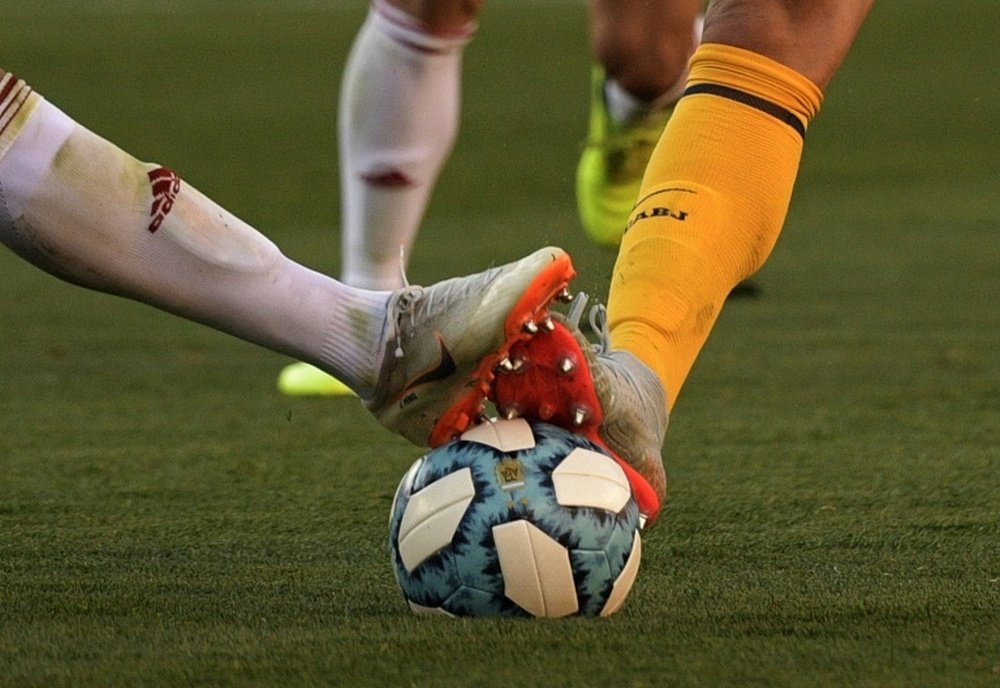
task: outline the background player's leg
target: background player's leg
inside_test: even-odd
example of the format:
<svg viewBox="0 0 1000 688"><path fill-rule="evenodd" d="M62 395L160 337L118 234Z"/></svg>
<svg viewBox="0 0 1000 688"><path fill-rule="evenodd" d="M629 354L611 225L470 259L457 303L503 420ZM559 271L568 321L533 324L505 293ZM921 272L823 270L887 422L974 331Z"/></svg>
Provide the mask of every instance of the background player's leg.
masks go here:
<svg viewBox="0 0 1000 688"><path fill-rule="evenodd" d="M700 37L699 0L656 0L652 2L621 3L614 0L593 0L590 4L592 50L595 62L591 82L591 108L586 145L577 169L577 199L581 222L586 233L597 243L611 247L618 246L628 213L634 205L645 166L685 82L687 61Z"/></svg>
<svg viewBox="0 0 1000 688"><path fill-rule="evenodd" d="M453 147L459 124L462 51L475 32L475 15L461 3L391 3L376 0L352 48L340 93L339 140L342 196L342 281L359 287L389 289L400 286L400 248L409 255L436 180Z"/></svg>
<svg viewBox="0 0 1000 688"><path fill-rule="evenodd" d="M341 86L338 131L341 190L341 278L346 284L373 289L394 289L402 285L403 262L408 258L439 174L450 154L459 128L462 54L465 45L475 33L479 3L449 0L445 1L376 0L354 41ZM276 383L283 394L307 396L332 396L349 394L351 390L337 379L308 364L299 361L283 368Z"/></svg>

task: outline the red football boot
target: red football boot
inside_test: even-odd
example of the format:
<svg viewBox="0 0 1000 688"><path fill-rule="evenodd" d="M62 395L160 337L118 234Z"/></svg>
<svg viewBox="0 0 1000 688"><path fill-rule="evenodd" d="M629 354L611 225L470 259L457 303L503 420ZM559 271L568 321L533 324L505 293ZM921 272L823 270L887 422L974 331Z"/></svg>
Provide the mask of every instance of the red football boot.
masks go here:
<svg viewBox="0 0 1000 688"><path fill-rule="evenodd" d="M534 337L514 344L499 364L490 395L502 417L530 417L554 424L582 435L609 451L626 472L645 524L655 521L665 492L666 478L660 453L667 424L666 398L661 384L649 368L628 352L597 350L570 320L554 312L550 318L538 323L539 331Z"/></svg>

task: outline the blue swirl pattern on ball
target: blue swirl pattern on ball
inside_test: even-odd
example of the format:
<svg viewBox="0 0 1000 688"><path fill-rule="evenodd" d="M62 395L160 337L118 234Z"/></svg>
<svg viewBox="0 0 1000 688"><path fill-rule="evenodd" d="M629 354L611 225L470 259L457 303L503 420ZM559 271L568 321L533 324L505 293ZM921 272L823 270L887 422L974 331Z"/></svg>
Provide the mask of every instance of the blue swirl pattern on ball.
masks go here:
<svg viewBox="0 0 1000 688"><path fill-rule="evenodd" d="M481 442L459 439L429 452L410 469L397 490L390 520L390 550L397 580L406 600L422 608L441 610L456 616L533 616L505 595L505 582L492 528L524 519L567 550L580 615L595 616L602 612L635 544L639 521L638 507L631 497L618 512L587 506L564 506L557 499L552 473L576 448L607 454L584 437L548 424L533 421L530 426L535 442L533 447L507 452ZM469 468L475 493L447 543L408 571L400 554L400 526L412 496L448 476Z"/></svg>

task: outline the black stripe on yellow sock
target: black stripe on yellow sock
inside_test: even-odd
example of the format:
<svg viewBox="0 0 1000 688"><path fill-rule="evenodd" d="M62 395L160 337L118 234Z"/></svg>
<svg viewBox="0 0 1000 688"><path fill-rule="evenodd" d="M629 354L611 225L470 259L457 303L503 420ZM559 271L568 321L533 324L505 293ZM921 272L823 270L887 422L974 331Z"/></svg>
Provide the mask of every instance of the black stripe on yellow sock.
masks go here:
<svg viewBox="0 0 1000 688"><path fill-rule="evenodd" d="M772 102L749 93L730 87L718 84L708 83L701 83L690 86L684 91L683 96L702 94L714 95L736 101L752 107L772 116L791 127L804 138L806 130L804 123L795 115L786 109Z"/></svg>

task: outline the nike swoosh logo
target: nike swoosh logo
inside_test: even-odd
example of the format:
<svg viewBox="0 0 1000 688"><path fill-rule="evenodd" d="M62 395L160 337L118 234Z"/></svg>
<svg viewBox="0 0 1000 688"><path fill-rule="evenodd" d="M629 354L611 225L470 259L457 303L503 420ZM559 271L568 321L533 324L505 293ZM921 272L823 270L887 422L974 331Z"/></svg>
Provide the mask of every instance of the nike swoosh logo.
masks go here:
<svg viewBox="0 0 1000 688"><path fill-rule="evenodd" d="M450 352L446 346L441 336L436 334L440 348L440 360L437 366L421 374L409 382L405 388L404 393L420 385L432 382L443 380L449 377L457 371L457 366Z"/></svg>

